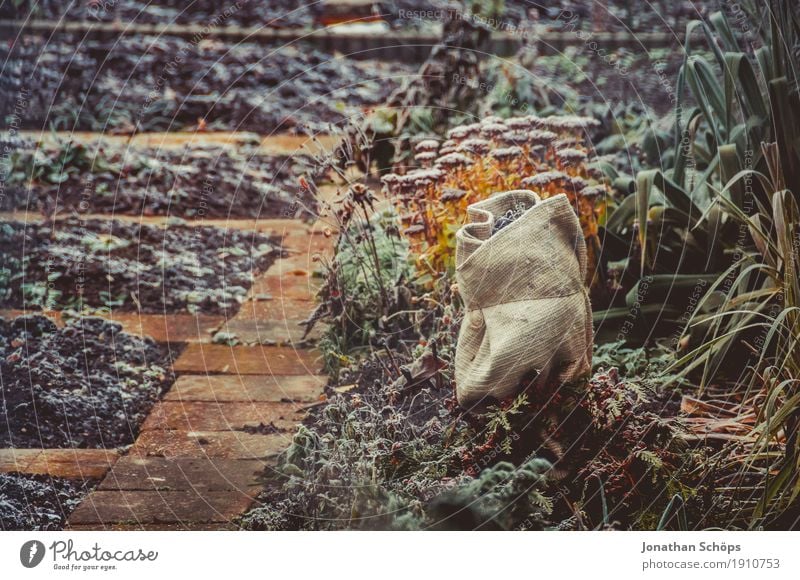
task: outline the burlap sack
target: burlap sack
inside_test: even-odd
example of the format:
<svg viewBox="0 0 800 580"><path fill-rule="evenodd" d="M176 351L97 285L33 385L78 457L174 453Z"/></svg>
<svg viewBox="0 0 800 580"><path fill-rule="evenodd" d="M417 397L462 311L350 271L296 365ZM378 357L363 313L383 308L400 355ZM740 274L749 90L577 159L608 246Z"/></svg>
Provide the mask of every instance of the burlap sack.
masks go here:
<svg viewBox="0 0 800 580"><path fill-rule="evenodd" d="M593 339L590 304L584 282L586 275L586 247L578 219L566 196L562 194L543 200L531 191L517 190L497 194L468 208L469 223L463 226L456 234L456 278L466 309L457 344L455 370L458 402L466 408L487 401L486 397L503 400L530 386L552 385L574 380L590 371ZM521 216L492 235L495 220L512 208L520 208L527 208Z"/></svg>

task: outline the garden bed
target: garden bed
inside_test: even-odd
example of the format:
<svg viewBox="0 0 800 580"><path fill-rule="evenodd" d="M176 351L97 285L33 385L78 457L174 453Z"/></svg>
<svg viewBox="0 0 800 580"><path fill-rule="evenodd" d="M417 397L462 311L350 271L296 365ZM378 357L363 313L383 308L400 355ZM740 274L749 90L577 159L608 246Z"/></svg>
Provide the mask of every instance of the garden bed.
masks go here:
<svg viewBox="0 0 800 580"><path fill-rule="evenodd" d="M270 475L257 505L239 520L242 528L254 530L322 530L345 529L390 530L565 530L649 528L660 518L669 498L661 486L686 484L702 453L690 458L678 455L680 426L669 420L678 412L669 392L657 392L650 377L663 364L665 353L628 349L618 345L598 351L598 368L585 385L562 385L558 397L548 401L523 397L492 406L481 417L464 412L455 401L449 376L452 365L450 345L442 344L457 331L457 325L434 339L444 346L435 365L428 349L426 355L376 352L346 369L328 391L325 406L313 410ZM717 522L704 496L688 501L685 509L708 519L709 526ZM623 380L615 367L599 368L608 364L618 365L633 378ZM414 382L403 382L406 372L415 376ZM393 372L393 364L402 364L400 373ZM437 379L435 367L443 371Z"/></svg>
<svg viewBox="0 0 800 580"><path fill-rule="evenodd" d="M323 3L294 3L287 0L252 0L235 4L221 4L212 0L197 0L188 5L180 0L121 0L114 2L92 2L84 0L68 4L57 0L39 1L32 14L29 1L4 5L0 10L0 18L24 18L30 15L35 18L56 20L116 22L143 24L162 24L167 23L224 26L256 26L272 28L309 28L327 11ZM657 30L666 27L681 27L687 20L707 15L712 5L710 1L672 2L664 0L654 2L650 10L638 11L625 2L611 1L600 7L587 0L563 0L542 6L526 0L505 0L499 14L487 13L485 6L479 15L496 30L523 30L533 22L558 21L559 16L567 12L576 19L576 27L581 30L597 29L616 32L640 32ZM441 15L447 9L469 16L469 11L460 2L434 3L417 0L376 0L374 10L395 29L431 28L442 21ZM372 14L369 6L360 6L349 15L354 19Z"/></svg>
<svg viewBox="0 0 800 580"><path fill-rule="evenodd" d="M0 473L0 531L55 531L63 529L69 515L98 482L94 481L80 481L40 475L31 475L15 473Z"/></svg>
<svg viewBox="0 0 800 580"><path fill-rule="evenodd" d="M235 312L245 297L255 275L265 271L280 254L271 238L261 234L206 226L191 227L177 218L160 227L112 220L82 219L73 217L64 220L26 224L14 222L0 224L0 275L4 280L0 307L11 309L73 309L80 311L100 308L151 313L174 313L184 310L194 313L220 314Z"/></svg>
<svg viewBox="0 0 800 580"><path fill-rule="evenodd" d="M133 336L123 332L120 324L97 318L78 318L70 320L64 328L57 328L51 319L32 314L9 320L0 318L0 375L2 379L2 405L3 427L0 431L0 447L44 449L55 448L110 448L132 444L150 409L174 379L171 370L172 359L180 353L174 348L157 345L152 339Z"/></svg>
<svg viewBox="0 0 800 580"><path fill-rule="evenodd" d="M135 131L166 131L207 129L248 130L263 134L277 132L326 132L362 109L381 103L411 70L405 65L354 61L297 45L271 47L246 43L229 44L215 40L190 41L167 36L122 37L114 41L89 41L63 34L53 38L27 37L10 49L4 46L2 57L13 64L6 86L7 99L1 109L9 115L22 97L28 105L19 109L19 128L36 129L47 128L128 133Z"/></svg>
<svg viewBox="0 0 800 580"><path fill-rule="evenodd" d="M22 209L50 214L66 210L88 213L143 215L169 215L190 218L250 218L303 217L316 215L316 202L310 192L300 187L300 177L313 172L310 159L303 155L265 155L248 146L236 149L219 147L187 147L181 150L163 149L136 149L106 144L84 144L64 141L53 145L15 147L10 177L7 182L3 210Z"/></svg>
<svg viewBox="0 0 800 580"><path fill-rule="evenodd" d="M272 27L309 27L313 21L313 8L287 0L249 0L240 2L220 3L213 0L196 0L188 4L181 0L118 0L103 2L80 0L66 4L59 0L38 1L31 13L31 3L27 1L4 4L0 10L0 18L23 18L30 15L36 18L57 20L63 18L69 21L84 21L121 22L143 24L163 24L167 23L224 26L251 26L260 25Z"/></svg>
<svg viewBox="0 0 800 580"><path fill-rule="evenodd" d="M672 374L675 349L664 339L674 328L661 320L645 348L635 348L635 335L627 326L614 341L596 345L592 374L568 383L519 385L519 395L499 401L487 396L480 411L459 408L453 397L456 341L465 313L455 269L455 230L467 220L467 208L497 192L524 188L535 191L543 200L565 193L576 213L588 248L589 278L585 280L595 308L614 303L621 292L605 274L599 225L628 197L612 190L586 138L601 125L592 118L569 116L531 116L507 118L491 117L452 128L443 140L417 136L407 142L406 162L383 177L384 195L395 208L375 213L375 195L364 182L351 184L336 213L340 236L315 317L330 323L320 343L332 381L327 400L311 414L278 464L261 504L242 519L243 527L255 529L679 529L740 525L753 499L725 492L715 495L713 482L741 477L736 462L710 471L710 460L724 458L729 448L700 430L732 430L731 423L702 415L704 407L748 408L712 388L701 402L686 396L687 376Z"/></svg>

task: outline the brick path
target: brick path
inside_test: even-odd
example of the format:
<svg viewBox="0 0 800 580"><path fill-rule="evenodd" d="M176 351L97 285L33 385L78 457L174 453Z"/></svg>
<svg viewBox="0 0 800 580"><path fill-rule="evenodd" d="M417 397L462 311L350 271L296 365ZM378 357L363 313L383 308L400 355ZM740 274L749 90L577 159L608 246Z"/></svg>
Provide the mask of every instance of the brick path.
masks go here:
<svg viewBox="0 0 800 580"><path fill-rule="evenodd" d="M318 264L315 255L332 253L335 236L324 236L325 224L306 225L298 220L222 220L218 226L271 232L282 236L282 244L288 255L278 261L252 285L248 299L230 320L218 316L113 314L128 332L151 336L161 342L186 344L173 366L178 378L144 422L136 442L124 454L114 450L24 450L0 449L0 471L44 474L79 479L101 479L100 483L71 514L67 524L69 529L226 529L234 527L233 520L251 507L262 487L262 478L280 452L288 446L307 406L320 399L327 378L321 375L321 359L312 347L299 341L302 334L297 324L311 313L318 281L312 275ZM242 344L231 346L210 343L216 330L234 334ZM60 313L46 313L60 324ZM22 312L6 311L0 315L13 316ZM146 218L156 222L165 218Z"/></svg>

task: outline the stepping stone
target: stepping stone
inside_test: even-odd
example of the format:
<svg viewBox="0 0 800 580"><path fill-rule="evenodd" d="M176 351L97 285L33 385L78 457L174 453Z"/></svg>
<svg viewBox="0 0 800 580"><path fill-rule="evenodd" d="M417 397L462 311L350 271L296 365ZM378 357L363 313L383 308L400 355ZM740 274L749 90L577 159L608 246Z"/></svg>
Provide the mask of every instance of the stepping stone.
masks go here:
<svg viewBox="0 0 800 580"><path fill-rule="evenodd" d="M305 256L311 261L315 254L326 256L332 256L337 239L336 235L329 228L330 236L325 235L325 230L319 231L302 231L294 232L290 231L282 237L280 246L283 250L288 252L290 258L298 255ZM315 266L319 269L319 263Z"/></svg>
<svg viewBox="0 0 800 580"><path fill-rule="evenodd" d="M315 135L314 140L307 136L303 135L276 134L266 136L262 139L259 149L259 153L282 154L289 155L305 153L309 154L319 155L323 153L331 153L341 141L341 136L333 135Z"/></svg>
<svg viewBox="0 0 800 580"><path fill-rule="evenodd" d="M280 402L288 400L304 403L316 402L323 392L328 377L310 375L304 376L243 375L181 375L164 397L165 401L244 402Z"/></svg>
<svg viewBox="0 0 800 580"><path fill-rule="evenodd" d="M161 343L210 342L211 338L216 330L226 319L221 316L210 316L204 315L196 316L185 314L151 315L143 315L136 313L114 313L108 318L121 324L126 332L142 336L148 336Z"/></svg>
<svg viewBox="0 0 800 580"><path fill-rule="evenodd" d="M115 312L108 314L93 314L97 316L120 323L126 332L140 336L148 336L161 343L176 343L210 341L213 334L220 325L225 321L225 317L221 316L178 314L170 314L166 315ZM43 315L51 319L60 327L64 325L61 311L48 311L0 310L0 317L8 319L15 318L26 314L31 315L36 314Z"/></svg>
<svg viewBox="0 0 800 580"><path fill-rule="evenodd" d="M321 25L326 26L345 23L363 23L368 22L383 21L380 11L375 9L380 5L374 0L336 0L323 2L318 13L314 17Z"/></svg>
<svg viewBox="0 0 800 580"><path fill-rule="evenodd" d="M173 366L174 371L181 373L204 374L213 373L247 375L247 374L258 375L270 374L277 375L296 375L319 374L322 364L318 351L310 350L299 350L289 347L259 346L231 346L195 343L188 345Z"/></svg>
<svg viewBox="0 0 800 580"><path fill-rule="evenodd" d="M266 294L271 296L275 299L314 301L317 293L322 284L322 280L317 278L311 278L308 273L301 270L296 270L294 275L277 275L269 274L255 281L250 291L251 296ZM313 304L308 307L309 315L313 308ZM272 268L267 272L273 272Z"/></svg>
<svg viewBox="0 0 800 580"><path fill-rule="evenodd" d="M232 335L241 343L253 345L258 344L267 345L271 344L280 345L293 345L300 348L312 341L318 340L322 334L324 326L321 322L315 325L311 332L304 338L305 329L301 324L302 320L233 320L226 322L219 331Z"/></svg>
<svg viewBox="0 0 800 580"><path fill-rule="evenodd" d="M107 214L85 214L84 219L89 220L89 219L105 221L114 220L128 223L150 225L161 227L174 223L176 219L181 219L183 224L190 228L193 227L214 226L222 229L232 230L251 231L256 228L256 220L252 219L228 219L224 218L214 219L205 219L177 218L173 216L163 216L155 215L147 216L143 215ZM57 217L57 221L63 219L70 217L70 213L65 213Z"/></svg>
<svg viewBox="0 0 800 580"><path fill-rule="evenodd" d="M253 294L250 301L244 302L233 320L266 320L281 321L292 320L301 321L308 318L313 312L317 304L306 299L289 299L264 293L266 294Z"/></svg>
<svg viewBox="0 0 800 580"><path fill-rule="evenodd" d="M37 222L42 221L42 215L37 212L27 212L23 210L17 211L6 211L0 212L0 222L10 222L15 221L25 223Z"/></svg>
<svg viewBox="0 0 800 580"><path fill-rule="evenodd" d="M254 222L254 229L261 233L283 237L290 237L299 239L307 237L314 226L297 219L275 218L257 218Z"/></svg>
<svg viewBox="0 0 800 580"><path fill-rule="evenodd" d="M191 491L96 491L90 494L73 512L69 519L69 525L98 525L119 523L140 524L150 524L163 523L174 524L223 523L229 522L248 509L253 502L253 498L248 494L233 490L234 491L208 491L201 494Z"/></svg>
<svg viewBox="0 0 800 580"><path fill-rule="evenodd" d="M174 458L127 456L120 459L97 488L102 491L115 490L168 491L194 491L198 492L236 490L252 495L257 494L262 487L263 475L267 466L265 462L257 460L242 460L202 458Z"/></svg>
<svg viewBox="0 0 800 580"><path fill-rule="evenodd" d="M39 449L28 449L2 448L0 451L0 473L20 472L25 473L27 468L42 451Z"/></svg>
<svg viewBox="0 0 800 580"><path fill-rule="evenodd" d="M119 458L119 453L113 450L93 449L46 449L41 451L25 469L24 473L46 475L71 479L102 479Z"/></svg>
<svg viewBox="0 0 800 580"><path fill-rule="evenodd" d="M321 268L320 264L314 260L314 255L306 252L296 252L294 255L276 260L270 267L267 272L267 276L289 276L305 278L312 278L314 273Z"/></svg>
<svg viewBox="0 0 800 580"><path fill-rule="evenodd" d="M285 299L279 296L274 297L270 294L252 294L250 300L243 303L239 311L232 320L287 321L300 321L308 318L315 308L316 304L307 300Z"/></svg>
<svg viewBox="0 0 800 580"><path fill-rule="evenodd" d="M59 327L63 327L64 323L62 317L62 313L59 311L53 311L25 310L10 309L8 310L0 310L0 317L7 319L11 319L26 315L41 315L45 316L54 322Z"/></svg>
<svg viewBox="0 0 800 580"><path fill-rule="evenodd" d="M164 401L157 404L143 424L142 430L160 429L190 431L233 431L256 427L262 424L267 425L274 424L277 428L292 431L304 415L300 406L293 403L234 402L225 403L185 402Z"/></svg>
<svg viewBox="0 0 800 580"><path fill-rule="evenodd" d="M186 457L202 457L236 459L273 459L290 445L293 437L293 432L264 435L233 431L226 432L206 431L184 431L153 430L142 432L128 454L143 457L149 456L173 458Z"/></svg>
<svg viewBox="0 0 800 580"><path fill-rule="evenodd" d="M138 133L132 136L83 131L79 132L66 131L42 133L34 131L21 131L20 135L34 141L40 141L46 144L56 144L61 140L71 140L76 143L95 143L99 141L114 144L142 148L171 149L181 149L187 146L209 146L238 147L244 144L251 143L260 137L255 133L243 131L188 131L150 132ZM259 145L259 153L268 154L287 154L332 152L341 141L341 136L323 134L317 135L312 139L304 135L284 134L272 134L261 138Z"/></svg>

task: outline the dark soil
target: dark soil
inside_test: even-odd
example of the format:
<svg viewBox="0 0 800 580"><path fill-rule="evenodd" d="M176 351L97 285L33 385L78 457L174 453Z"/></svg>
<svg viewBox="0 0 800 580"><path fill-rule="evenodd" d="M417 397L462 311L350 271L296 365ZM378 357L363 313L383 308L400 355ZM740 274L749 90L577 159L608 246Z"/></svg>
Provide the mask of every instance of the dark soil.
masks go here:
<svg viewBox="0 0 800 580"><path fill-rule="evenodd" d="M97 483L92 481L75 481L38 475L12 474L0 474L0 528L4 531L54 531L61 530L70 514Z"/></svg>
<svg viewBox="0 0 800 580"><path fill-rule="evenodd" d="M171 371L171 358L178 355L175 349L157 345L152 339L133 336L123 332L120 324L92 317L73 319L59 330L49 318L34 315L8 320L0 318L0 411L4 424L0 432L0 447L33 448L110 448L131 444L151 407L174 380Z"/></svg>
<svg viewBox="0 0 800 580"><path fill-rule="evenodd" d="M40 308L85 310L91 308L103 308L151 313L173 313L185 310L195 313L218 314L235 311L245 296L254 276L266 270L279 253L270 238L261 234L206 226L189 227L176 218L162 227L116 221L86 220L74 217L54 222L28 223L0 223L0 308Z"/></svg>
<svg viewBox="0 0 800 580"><path fill-rule="evenodd" d="M86 40L61 34L46 41L40 37L22 36L12 47L0 46L0 57L6 63L0 89L0 114L17 116L19 128L100 131L113 132L194 130L199 128L254 131L259 133L316 131L331 132L331 124L341 124L352 114L381 103L412 69L404 65L348 60L295 44L275 47L244 43L229 44L207 38L194 42L173 37L127 36L114 41Z"/></svg>
<svg viewBox="0 0 800 580"><path fill-rule="evenodd" d="M37 18L56 19L63 17L69 20L136 23L141 24L162 24L167 23L230 26L306 27L312 25L314 6L321 6L310 2L297 2L293 0L244 0L224 2L217 0L135 0L98 1L80 0L73 2L62 0L39 0L33 3L28 0L23 0L17 8L14 2L4 2L0 9L0 18L23 18L31 13L32 3L34 9L32 15Z"/></svg>
<svg viewBox="0 0 800 580"><path fill-rule="evenodd" d="M14 152L2 210L23 209L47 213L68 210L83 213L113 213L135 215L172 215L190 218L220 218L235 217L260 218L312 216L316 214L316 203L309 191L300 187L299 178L304 175L313 180L315 176L310 158L303 156L264 155L249 147L236 150L219 147L193 147L180 150L158 149L135 149L104 144L86 145L66 141L56 145L21 148Z"/></svg>
<svg viewBox="0 0 800 580"><path fill-rule="evenodd" d="M718 0L653 0L645 11L635 3L621 0L563 0L544 2L533 0L505 0L501 15L493 15L484 10L473 15L456 1L404 0L386 0L381 3L388 21L396 28L423 28L446 17L448 9L457 11L464 18L482 22L492 31L524 35L529 38L535 38L534 24L542 24L546 29L559 30L567 20L575 30L597 30L605 32L650 32L674 29L682 30L689 20L705 17L720 6Z"/></svg>
<svg viewBox="0 0 800 580"><path fill-rule="evenodd" d="M177 23L216 26L259 26L275 28L311 27L323 10L322 3L285 0L242 0L237 8L235 2L220 2L213 0L198 0L188 3L183 0L120 0L108 2L41 0L36 3L33 16L39 18L76 20L149 24ZM651 10L635 10L635 4L618 0L606 0L600 3L589 0L560 0L556 2L537 2L533 0L506 0L501 17L483 16L486 22L498 30L507 30L537 21L558 21L559 15L568 12L576 17L580 28L589 29L594 25L609 31L649 31L685 25L686 21L706 15L719 4L713 0L653 0ZM446 7L463 14L469 14L460 3L450 0L380 0L374 2L380 14L396 28L418 28L439 20ZM15 2L5 2L0 8L0 18L23 18L31 13L31 0L24 0L19 7L14 7ZM600 20L593 23L593 8Z"/></svg>

